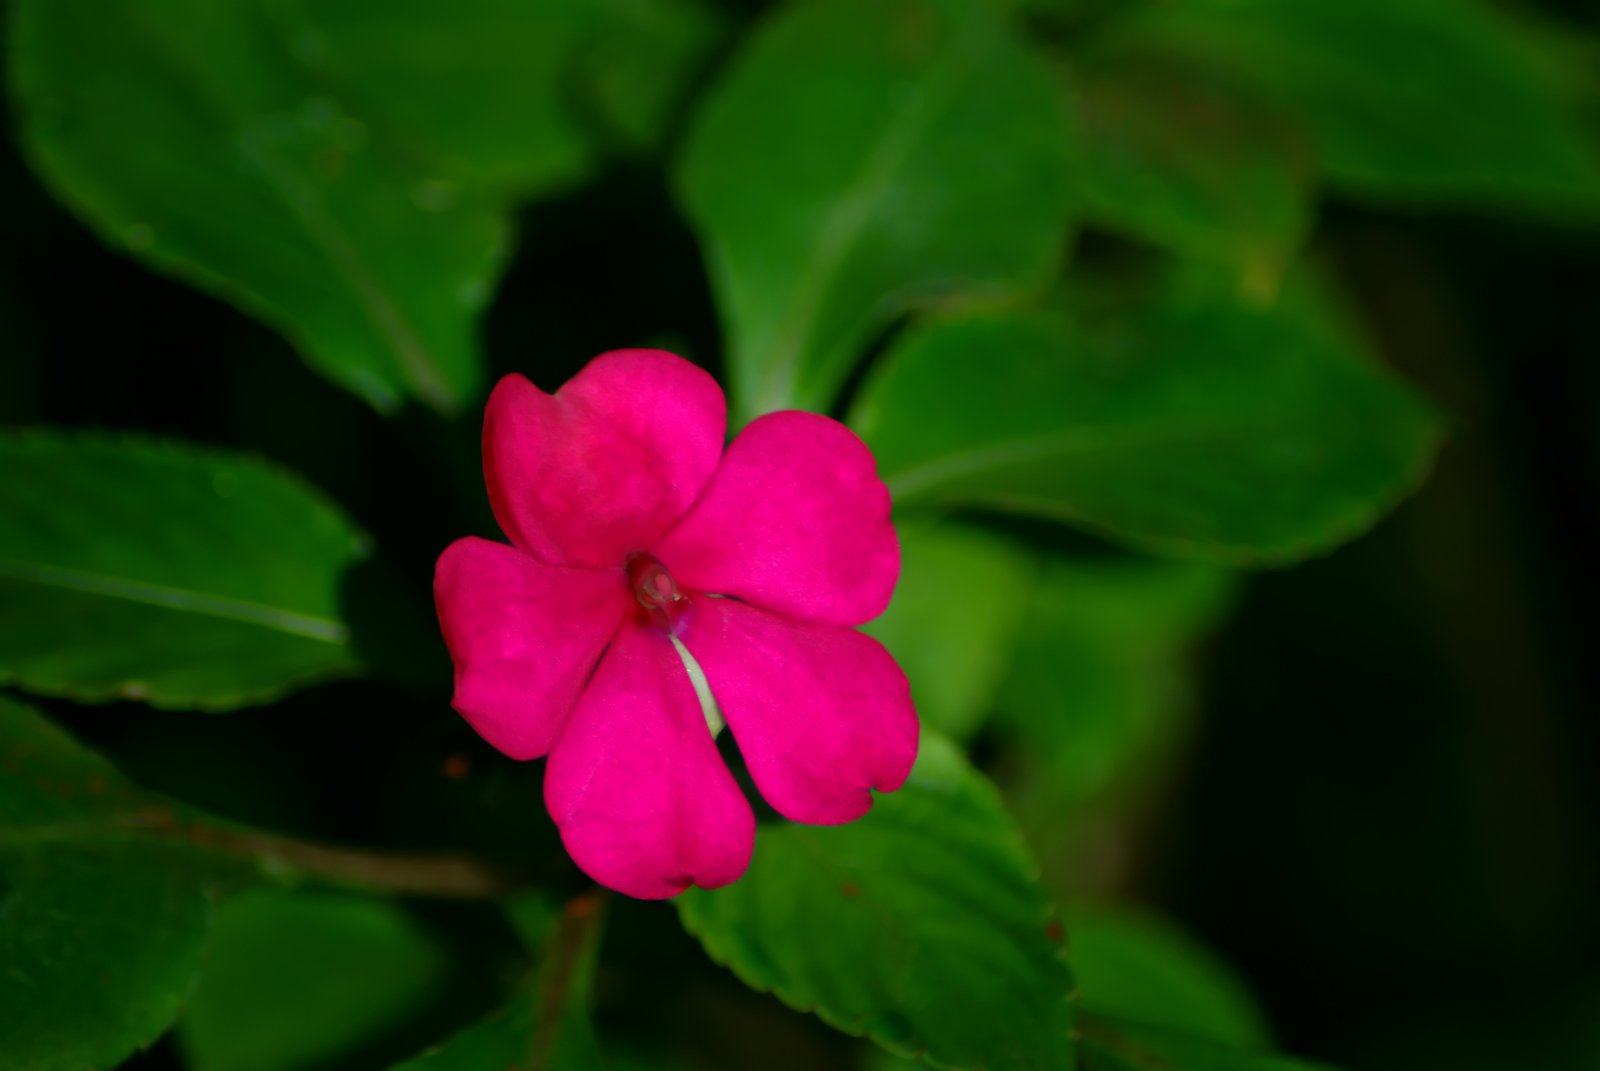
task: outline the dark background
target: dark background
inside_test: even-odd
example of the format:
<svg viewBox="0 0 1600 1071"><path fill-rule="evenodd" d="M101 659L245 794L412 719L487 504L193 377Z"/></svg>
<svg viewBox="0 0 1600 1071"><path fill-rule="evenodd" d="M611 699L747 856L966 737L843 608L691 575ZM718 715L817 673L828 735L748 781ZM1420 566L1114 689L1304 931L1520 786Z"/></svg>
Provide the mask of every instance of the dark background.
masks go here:
<svg viewBox="0 0 1600 1071"><path fill-rule="evenodd" d="M1235 964L1260 995L1288 1050L1361 1070L1600 1067L1600 838L1593 715L1600 707L1593 556L1600 543L1600 236L1453 216L1414 217L1332 202L1313 243L1358 297L1386 357L1443 406L1452 432L1432 480L1369 537L1321 561L1251 579L1237 613L1205 652L1202 731L1135 895L1172 912ZM276 335L224 305L107 249L52 202L23 164L7 126L0 144L0 422L139 430L257 452L306 475L380 538L389 574L424 608L435 554L463 531L492 532L477 470L478 413L448 425L418 410L390 423L304 368ZM326 684L262 712L223 717L156 712L134 705L50 708L140 779L231 815L320 838L415 847L464 845L511 860L552 843L536 769L501 763L448 710L448 665L426 619L376 622L364 638L399 675L426 683L423 691L375 684ZM717 328L696 248L655 170L617 163L581 190L523 212L520 248L485 327L492 377L514 369L552 387L601 350L645 341L676 346L717 368ZM625 1037L669 1038L735 1066L824 1066L850 1043L740 988L675 931L662 906L621 905L608 940L601 1018ZM452 998L373 1058L402 1055L488 1004L510 951L503 925L469 908L424 909L463 951ZM1568 2L1568 15L1596 23L1593 6Z"/></svg>

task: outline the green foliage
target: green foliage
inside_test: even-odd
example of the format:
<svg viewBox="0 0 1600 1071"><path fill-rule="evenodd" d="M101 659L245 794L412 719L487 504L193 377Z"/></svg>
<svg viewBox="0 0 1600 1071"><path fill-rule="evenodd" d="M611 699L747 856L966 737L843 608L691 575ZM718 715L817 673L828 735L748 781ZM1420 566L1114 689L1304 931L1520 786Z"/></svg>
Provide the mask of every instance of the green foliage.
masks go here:
<svg viewBox="0 0 1600 1071"><path fill-rule="evenodd" d="M1007 32L986 0L888 0L882 3L824 0L785 7L760 28L701 107L677 177L687 209L699 231L727 334L735 412L745 417L789 406L826 407L874 332L915 302L953 293L996 293L1040 281L1056 261L1066 229L1070 178L1064 115L1043 64Z"/></svg>
<svg viewBox="0 0 1600 1071"><path fill-rule="evenodd" d="M173 817L122 779L115 770L28 709L0 695L0 1066L9 1071L77 1071L114 1065L163 1034L189 994L200 963L218 879L218 869L176 844L151 834Z"/></svg>
<svg viewBox="0 0 1600 1071"><path fill-rule="evenodd" d="M1084 1014L1111 1020L1152 1025L1201 1040L1245 1050L1263 1049L1271 1042L1261 1013L1240 981L1216 957L1173 924L1153 914L1132 910L1082 905L1069 912L1072 959L1081 989L1081 1004Z"/></svg>
<svg viewBox="0 0 1600 1071"><path fill-rule="evenodd" d="M537 969L514 993L505 1008L399 1067L395 1071L479 1071L483 1069L518 1068L576 1071L604 1066L588 1011L598 961L602 900L593 894L573 900L553 925L540 926L538 934L528 933L527 910L513 911L525 936L537 936L543 949Z"/></svg>
<svg viewBox="0 0 1600 1071"><path fill-rule="evenodd" d="M1558 52L1545 46L1537 35L1483 0L1195 0L1186 3L1130 5L1128 24L1113 32L1123 48L1198 59L1237 81L1261 103L1280 107L1306 125L1330 182L1368 197L1532 209L1546 214L1579 208L1592 218L1600 203L1600 142L1585 126Z"/></svg>
<svg viewBox="0 0 1600 1071"><path fill-rule="evenodd" d="M52 188L110 243L240 305L283 331L317 370L383 409L412 397L448 410L476 396L482 384L473 323L487 300L508 240L509 197L571 183L584 167L585 149L556 92L567 50L578 38L580 4L474 0L444 9L425 1L324 3L302 0L16 0L10 34L13 87L29 152Z"/></svg>
<svg viewBox="0 0 1600 1071"><path fill-rule="evenodd" d="M179 1024L178 1038L192 1071L285 1071L330 1063L416 1010L442 982L447 959L436 941L393 901L341 894L260 890L229 900L216 911L200 981Z"/></svg>
<svg viewBox="0 0 1600 1071"><path fill-rule="evenodd" d="M1341 339L1287 304L1264 312L1224 301L1167 293L1094 316L988 313L934 321L899 341L863 391L851 420L875 451L886 482L904 507L972 505L1075 522L1145 551L1239 565L1288 562L1329 548L1363 531L1420 478L1438 438L1435 421L1426 404Z"/></svg>
<svg viewBox="0 0 1600 1071"><path fill-rule="evenodd" d="M1081 1071L1332 1071L1326 1067L1236 1048L1194 1038L1182 1033L1085 1016Z"/></svg>
<svg viewBox="0 0 1600 1071"><path fill-rule="evenodd" d="M1309 229L1312 209L1308 153L1281 121L1263 111L1260 104L1191 69L1122 57L1091 56L1073 72L1070 84L1079 124L1078 186L1086 220L1194 257L1219 261L1237 268L1251 288L1270 288Z"/></svg>
<svg viewBox="0 0 1600 1071"><path fill-rule="evenodd" d="M278 694L311 679L352 672L358 667L341 606L341 585L348 570L365 556L365 538L330 504L295 478L259 461L167 443L132 438L23 432L0 435L0 634L0 679L37 692L94 700L138 697L159 706L227 709Z"/></svg>
<svg viewBox="0 0 1600 1071"><path fill-rule="evenodd" d="M826 829L792 825L765 830L750 870L738 883L714 891L692 890L676 900L684 925L702 941L712 958L730 967L749 985L772 992L796 1009L812 1010L843 1031L867 1035L898 1054L925 1054L936 1066L1063 1070L1072 1066L1072 977L1051 935L1050 908L1033 877L1031 862L991 786L944 739L925 731L917 767L904 788L878 799L870 815L850 825Z"/></svg>
<svg viewBox="0 0 1600 1071"><path fill-rule="evenodd" d="M889 609L865 629L885 644L909 677L922 723L957 741L971 737L992 705L994 691L1006 670L1021 627L1036 567L1031 554L1011 541L974 527L912 522L898 526L903 570Z"/></svg>

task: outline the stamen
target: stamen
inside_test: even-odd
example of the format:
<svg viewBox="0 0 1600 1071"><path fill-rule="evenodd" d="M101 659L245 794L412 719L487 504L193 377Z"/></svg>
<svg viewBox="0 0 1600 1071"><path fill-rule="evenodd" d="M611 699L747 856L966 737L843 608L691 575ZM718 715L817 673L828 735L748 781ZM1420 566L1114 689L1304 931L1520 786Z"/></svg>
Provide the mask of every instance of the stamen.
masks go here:
<svg viewBox="0 0 1600 1071"><path fill-rule="evenodd" d="M640 552L629 558L626 568L630 589L651 623L670 635L675 633L681 617L688 606L689 599L678 590L676 583L663 563L652 555Z"/></svg>

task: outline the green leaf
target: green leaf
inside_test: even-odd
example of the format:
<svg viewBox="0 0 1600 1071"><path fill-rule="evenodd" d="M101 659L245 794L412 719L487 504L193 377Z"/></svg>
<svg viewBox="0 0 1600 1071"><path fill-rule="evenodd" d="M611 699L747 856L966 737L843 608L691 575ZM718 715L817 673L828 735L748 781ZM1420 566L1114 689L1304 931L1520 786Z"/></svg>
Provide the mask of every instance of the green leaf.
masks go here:
<svg viewBox="0 0 1600 1071"><path fill-rule="evenodd" d="M972 315L938 321L903 337L864 388L852 421L876 453L880 470L901 507L977 506L1067 521L1155 553L1242 565L1286 562L1325 550L1362 532L1420 480L1437 444L1436 419L1418 397L1342 339L1289 306L1262 312L1218 301L1167 295L1093 319L1021 314Z"/></svg>
<svg viewBox="0 0 1600 1071"><path fill-rule="evenodd" d="M425 1L327 3L304 0L16 0L10 30L12 82L25 148L47 185L111 244L238 305L284 332L314 368L386 411L413 397L446 411L476 396L483 378L474 333L508 243L510 194L534 194L574 180L586 163L578 132L559 107L558 79L581 24L579 4L468 0L445 7Z"/></svg>
<svg viewBox="0 0 1600 1071"><path fill-rule="evenodd" d="M1030 555L1014 542L972 527L914 522L899 525L902 571L889 609L865 629L888 647L911 682L918 713L924 724L959 741L977 731L992 705L994 689L1006 671L1029 599L1035 564Z"/></svg>
<svg viewBox="0 0 1600 1071"><path fill-rule="evenodd" d="M1080 126L1079 188L1086 219L1188 255L1228 263L1245 273L1246 284L1258 290L1269 290L1310 228L1309 160L1287 131L1248 100L1183 67L1134 60L1093 58L1076 69L1071 88Z"/></svg>
<svg viewBox="0 0 1600 1071"><path fill-rule="evenodd" d="M1325 1067L1282 1057L1233 1048L1180 1033L1126 1023L1086 1014L1083 1018L1083 1038L1079 1071L1331 1071Z"/></svg>
<svg viewBox="0 0 1600 1071"><path fill-rule="evenodd" d="M1600 145L1585 125L1561 67L1562 57L1523 24L1476 0L1194 0L1183 4L1143 4L1122 33L1131 44L1199 58L1240 81L1263 100L1282 105L1308 126L1330 180L1349 191L1375 197L1531 208L1552 213L1580 206L1592 214L1600 202Z"/></svg>
<svg viewBox="0 0 1600 1071"><path fill-rule="evenodd" d="M1087 1015L1148 1025L1245 1050L1262 1049L1271 1043L1262 1015L1242 983L1221 961L1176 926L1156 915L1132 909L1081 905L1068 913L1072 962L1080 984L1082 1011Z"/></svg>
<svg viewBox="0 0 1600 1071"><path fill-rule="evenodd" d="M740 881L718 890L690 890L676 900L682 922L712 956L754 988L771 991L791 1007L815 1012L840 1030L868 1036L900 1055L923 1054L936 1065L1006 1071L1073 1067L1071 976L1051 935L1050 908L1025 851L991 785L945 740L925 730L917 767L902 790L880 797L867 817L843 827L763 827L751 869Z"/></svg>
<svg viewBox="0 0 1600 1071"><path fill-rule="evenodd" d="M140 698L159 706L226 709L273 695L312 679L351 672L359 667L339 607L344 572L364 556L364 538L324 498L289 475L259 461L158 442L113 436L0 433L0 680L37 692L89 700Z"/></svg>
<svg viewBox="0 0 1600 1071"><path fill-rule="evenodd" d="M217 869L180 846L150 840L142 832L159 818L149 799L124 781L113 768L26 707L0 696L0 1065L11 1071L77 1071L114 1066L164 1033L190 992L200 963L217 879Z"/></svg>
<svg viewBox="0 0 1600 1071"><path fill-rule="evenodd" d="M390 901L341 894L261 890L230 900L217 910L203 974L179 1025L178 1036L188 1066L195 1071L280 1071L332 1064L424 1005L443 982L448 960L444 949L400 907Z"/></svg>
<svg viewBox="0 0 1600 1071"><path fill-rule="evenodd" d="M817 0L787 5L756 32L700 109L678 176L684 202L701 236L728 339L735 411L744 417L787 406L826 409L874 333L911 305L943 294L1007 292L1040 280L1052 269L1065 238L1070 183L1065 117L1048 68L1010 36L987 0Z"/></svg>
<svg viewBox="0 0 1600 1071"><path fill-rule="evenodd" d="M1187 699L1186 653L1232 602L1233 576L1207 567L1145 559L1077 559L1054 556L1037 575L1010 670L999 688L1002 722L1013 730L1054 805L1047 823L1054 824L1059 814L1087 805L1113 788L1132 767L1154 767L1151 751L1182 736L1176 720Z"/></svg>
<svg viewBox="0 0 1600 1071"><path fill-rule="evenodd" d="M602 1066L599 1048L589 1016L589 1004L598 961L604 901L592 893L569 902L548 935L537 971L514 992L506 1008L398 1067L394 1071L482 1071L486 1069L520 1068L535 1071L579 1071ZM513 911L518 927L526 932L536 925L531 915L539 912L539 903L527 900Z"/></svg>
<svg viewBox="0 0 1600 1071"><path fill-rule="evenodd" d="M583 47L579 75L580 89L603 128L623 151L640 156L659 150L678 117L693 78L727 35L727 17L701 0L598 0L591 8L593 31Z"/></svg>
<svg viewBox="0 0 1600 1071"><path fill-rule="evenodd" d="M1147 558L1048 559L1038 576L1009 673L999 689L997 715L1007 802L1040 861L1047 887L1060 899L1076 898L1117 883L1128 858L1127 842L1141 842L1138 824L1147 802L1159 794L1189 738L1192 691L1189 662L1193 647L1230 604L1234 577L1207 567Z"/></svg>

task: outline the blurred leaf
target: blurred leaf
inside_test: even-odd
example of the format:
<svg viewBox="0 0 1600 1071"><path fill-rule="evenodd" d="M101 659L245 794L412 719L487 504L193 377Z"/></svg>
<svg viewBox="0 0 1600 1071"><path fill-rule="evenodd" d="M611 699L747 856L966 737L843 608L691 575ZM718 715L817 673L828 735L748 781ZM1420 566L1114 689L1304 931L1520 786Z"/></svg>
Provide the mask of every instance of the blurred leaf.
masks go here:
<svg viewBox="0 0 1600 1071"><path fill-rule="evenodd" d="M1240 565L1282 563L1326 550L1363 531L1419 481L1437 442L1436 420L1421 399L1330 331L1287 306L1261 312L1219 300L1164 297L1075 322L1040 314L981 314L933 322L899 340L864 387L851 421L876 452L880 470L901 507L971 505L1074 522L1145 551Z"/></svg>
<svg viewBox="0 0 1600 1071"><path fill-rule="evenodd" d="M1085 1014L1083 1018L1083 1037L1079 1071L1331 1071L1324 1066L1240 1049L1170 1031L1130 1024Z"/></svg>
<svg viewBox="0 0 1600 1071"><path fill-rule="evenodd" d="M826 409L874 332L916 301L954 292L1004 292L1040 279L1052 268L1065 237L1070 179L1063 110L1046 67L1008 35L988 0L816 0L788 5L760 28L700 109L678 177L684 200L701 236L728 338L735 411L745 417L790 405Z"/></svg>
<svg viewBox="0 0 1600 1071"><path fill-rule="evenodd" d="M925 730L917 766L905 788L879 798L871 814L839 828L791 825L763 829L750 871L738 882L717 890L692 889L676 900L684 926L700 939L713 959L730 967L751 987L772 992L794 1008L815 1012L842 1031L864 1034L900 1054L924 1053L939 1066L1009 1069L1073 1067L1071 975L1050 935L1050 907L1033 878L1031 862L991 786L943 739Z"/></svg>
<svg viewBox="0 0 1600 1071"><path fill-rule="evenodd" d="M109 242L242 307L282 330L316 369L385 410L412 396L445 411L474 398L482 385L474 322L488 299L508 241L510 194L540 192L573 180L586 164L580 137L560 108L558 81L579 28L582 4L468 0L443 7L425 0L233 0L16 0L12 14L10 58L24 144L46 183Z"/></svg>
<svg viewBox="0 0 1600 1071"><path fill-rule="evenodd" d="M198 969L208 928L216 869L178 845L150 840L140 834L152 812L149 800L121 778L113 768L32 711L0 695L0 1066L9 1071L71 1071L114 1066L164 1033L188 995Z"/></svg>
<svg viewBox="0 0 1600 1071"><path fill-rule="evenodd" d="M287 1071L330 1064L414 1012L442 982L448 960L444 951L404 910L390 901L338 894L263 890L230 900L217 911L202 977L180 1022L177 1036L192 1071Z"/></svg>
<svg viewBox="0 0 1600 1071"><path fill-rule="evenodd" d="M328 502L298 480L262 462L153 441L98 435L0 434L0 680L43 693L93 700L139 697L160 706L225 709L276 694L309 680L358 668L340 612L340 577L364 555L363 538Z"/></svg>
<svg viewBox="0 0 1600 1071"><path fill-rule="evenodd" d="M696 74L728 32L726 15L700 0L601 0L590 8L593 32L584 46L580 71L580 86L606 129L624 150L638 155L659 150Z"/></svg>
<svg viewBox="0 0 1600 1071"><path fill-rule="evenodd" d="M1068 914L1071 958L1080 986L1082 1012L1114 1020L1146 1024L1239 1049L1263 1049L1272 1043L1262 1015L1241 981L1216 957L1171 923L1155 915L1130 909L1080 905Z"/></svg>
<svg viewBox="0 0 1600 1071"><path fill-rule="evenodd" d="M1190 735L1190 650L1230 604L1234 577L1206 567L1144 559L1050 559L1038 577L1010 670L1000 689L997 719L1004 749L999 759L1007 802L1039 860L1047 887L1059 898L1073 898L1117 888L1127 878L1144 810L1165 784Z"/></svg>
<svg viewBox="0 0 1600 1071"><path fill-rule="evenodd" d="M573 1071L601 1067L601 1055L588 1012L597 964L602 927L603 899L597 894L587 894L570 901L548 936L539 966L532 977L516 991L505 1009L398 1067L395 1071L476 1071L518 1068L528 1071ZM525 931L544 928L540 904L533 899L514 911L518 926Z"/></svg>
<svg viewBox="0 0 1600 1071"><path fill-rule="evenodd" d="M1132 62L1097 62L1091 59L1076 69L1072 84L1080 130L1079 187L1087 219L1188 255L1226 262L1246 272L1246 280L1261 289L1270 286L1307 232L1310 222L1309 161L1301 162L1299 149L1282 127L1245 98L1181 68Z"/></svg>
<svg viewBox="0 0 1600 1071"><path fill-rule="evenodd" d="M1563 85L1560 60L1513 19L1480 0L1191 0L1183 4L1142 4L1123 33L1125 42L1142 50L1153 47L1200 58L1241 81L1265 101L1283 105L1309 127L1330 180L1352 191L1373 196L1535 208L1549 211L1600 206L1600 149Z"/></svg>
<svg viewBox="0 0 1600 1071"><path fill-rule="evenodd" d="M1148 758L1151 745L1179 737L1173 719L1187 689L1182 656L1230 604L1234 580L1229 574L1200 566L1139 559L1074 559L1056 556L1039 572L1010 670L1000 688L1003 720L1019 734L1022 749L1061 808L1081 806L1108 790L1132 765Z"/></svg>
<svg viewBox="0 0 1600 1071"><path fill-rule="evenodd" d="M993 691L1006 670L1028 600L1035 564L1026 550L1004 538L970 527L916 522L898 525L903 570L888 610L865 629L887 646L910 679L918 713L924 724L954 739L964 740L977 730L993 703Z"/></svg>

